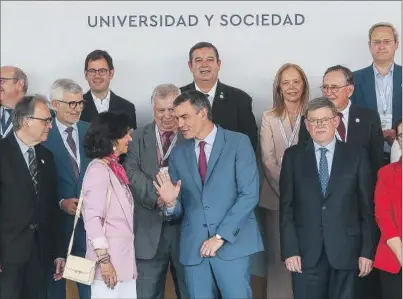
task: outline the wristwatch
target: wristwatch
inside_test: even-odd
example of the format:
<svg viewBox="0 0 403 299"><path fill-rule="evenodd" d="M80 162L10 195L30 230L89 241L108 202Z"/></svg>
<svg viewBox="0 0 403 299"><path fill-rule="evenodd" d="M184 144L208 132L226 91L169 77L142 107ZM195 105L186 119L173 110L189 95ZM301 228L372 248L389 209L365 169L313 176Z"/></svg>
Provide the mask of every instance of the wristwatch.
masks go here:
<svg viewBox="0 0 403 299"><path fill-rule="evenodd" d="M215 235L215 236L218 240L222 240L222 237L218 234Z"/></svg>

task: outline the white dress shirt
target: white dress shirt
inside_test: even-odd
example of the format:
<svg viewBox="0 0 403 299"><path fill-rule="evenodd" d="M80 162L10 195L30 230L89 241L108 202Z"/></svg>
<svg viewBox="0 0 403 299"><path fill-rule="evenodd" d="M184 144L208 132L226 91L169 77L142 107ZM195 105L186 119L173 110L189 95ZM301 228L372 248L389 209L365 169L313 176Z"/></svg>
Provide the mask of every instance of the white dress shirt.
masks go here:
<svg viewBox="0 0 403 299"><path fill-rule="evenodd" d="M208 163L211 153L215 139L217 132L217 128L214 124L212 131L202 140L196 139L195 137L195 151L197 162L198 163L199 156L200 152L200 147L199 145L201 141L205 141L206 143L204 147L206 158L207 163Z"/></svg>
<svg viewBox="0 0 403 299"><path fill-rule="evenodd" d="M22 140L21 141L15 132L14 131L14 135L17 142L20 148L27 166L29 170L29 155L28 150L31 148L33 148L34 150L34 155L35 153L36 155L34 147L31 147L25 144Z"/></svg>
<svg viewBox="0 0 403 299"><path fill-rule="evenodd" d="M336 142L336 137L334 137L332 141L327 145L326 146L322 146L317 143L314 141L315 154L317 165L318 172L319 172L320 162L321 151L318 149L322 148L326 148L328 151L326 152L326 156L327 160L329 176L330 176L331 173L332 163L334 155L335 148Z"/></svg>
<svg viewBox="0 0 403 299"><path fill-rule="evenodd" d="M398 162L402 154L402 152L400 148L399 144L396 139L392 144L391 153L391 158L390 156L391 163Z"/></svg>
<svg viewBox="0 0 403 299"><path fill-rule="evenodd" d="M201 90L196 83L195 81L195 86L196 90L201 92L205 94L208 94L208 98L211 105L211 106L213 105L213 101L216 93L216 91L218 80L217 80L213 87L206 93L202 91Z"/></svg>
<svg viewBox="0 0 403 299"><path fill-rule="evenodd" d="M346 131L345 136L345 141L343 142L347 142L348 130L349 114L349 110L351 106L351 101L349 100L348 104L344 110L340 111L340 114L341 112L343 116L341 120L342 121L343 121ZM338 132L336 135L339 140L342 140L339 137L339 136Z"/></svg>
<svg viewBox="0 0 403 299"><path fill-rule="evenodd" d="M1 106L0 109L0 120L5 112L5 108L9 109L10 110L9 112L11 113L7 113L5 116L5 120L6 124L7 122L11 116L11 114L13 110L4 106ZM12 128L12 121L10 124L8 128L3 128L0 121L1 133L1 134L5 139L6 135L8 135Z"/></svg>
<svg viewBox="0 0 403 299"><path fill-rule="evenodd" d="M94 93L91 92L94 102L95 105L98 112L99 113L106 112L109 110L110 100L110 90L108 90L108 92L104 99L101 99L95 96Z"/></svg>
<svg viewBox="0 0 403 299"><path fill-rule="evenodd" d="M73 124L73 126L72 137L76 145L76 156L74 156L72 152L70 147L67 142L68 133L65 131L68 127L60 122L56 117L56 124L57 126L65 146L70 155L76 160L79 169L80 167L80 160L79 141L77 124Z"/></svg>

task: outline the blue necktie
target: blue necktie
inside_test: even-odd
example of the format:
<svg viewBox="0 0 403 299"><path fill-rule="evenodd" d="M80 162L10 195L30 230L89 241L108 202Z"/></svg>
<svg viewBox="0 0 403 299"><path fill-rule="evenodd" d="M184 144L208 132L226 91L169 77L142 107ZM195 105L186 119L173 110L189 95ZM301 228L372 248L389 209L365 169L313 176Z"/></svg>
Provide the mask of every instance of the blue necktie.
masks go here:
<svg viewBox="0 0 403 299"><path fill-rule="evenodd" d="M319 176L322 190L322 194L325 195L326 193L328 183L329 179L328 162L327 163L326 152L329 151L325 148L321 148L319 149L321 153L319 165Z"/></svg>

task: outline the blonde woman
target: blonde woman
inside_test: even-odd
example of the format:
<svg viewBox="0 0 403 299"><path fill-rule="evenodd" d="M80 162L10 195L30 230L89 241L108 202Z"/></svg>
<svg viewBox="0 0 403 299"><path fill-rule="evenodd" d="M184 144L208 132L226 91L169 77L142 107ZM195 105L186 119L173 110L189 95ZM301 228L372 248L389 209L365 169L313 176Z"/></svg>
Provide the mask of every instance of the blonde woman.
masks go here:
<svg viewBox="0 0 403 299"><path fill-rule="evenodd" d="M291 63L287 63L280 68L277 73L273 85L273 108L264 112L261 125L260 136L260 141L263 165L264 167L264 176L261 189L259 206L265 208L265 238L268 257L267 290L267 299L283 298L288 299L292 298L291 276L285 267L280 255L279 222L279 179L283 154L287 148L298 143L298 136L304 107L309 98L309 86L307 78L300 66Z"/></svg>

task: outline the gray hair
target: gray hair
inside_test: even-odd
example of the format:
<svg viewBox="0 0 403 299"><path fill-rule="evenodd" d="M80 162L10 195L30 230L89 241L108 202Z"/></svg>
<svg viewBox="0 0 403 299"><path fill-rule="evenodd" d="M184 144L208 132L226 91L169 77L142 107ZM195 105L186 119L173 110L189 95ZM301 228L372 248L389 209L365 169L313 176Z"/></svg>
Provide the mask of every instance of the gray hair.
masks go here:
<svg viewBox="0 0 403 299"><path fill-rule="evenodd" d="M172 84L161 84L157 86L154 88L151 98L151 104L154 105L155 98L159 97L157 98L165 99L169 96L174 96L175 98L180 95L181 91L180 90L176 85Z"/></svg>
<svg viewBox="0 0 403 299"><path fill-rule="evenodd" d="M305 119L308 119L308 114L310 111L314 111L321 108L328 108L332 110L333 117L334 116L337 114L337 110L335 105L334 104L329 98L325 96L320 96L322 97L315 98L308 102L304 112Z"/></svg>
<svg viewBox="0 0 403 299"><path fill-rule="evenodd" d="M21 69L17 67L14 67L14 75L15 79L20 80L24 82L23 89L25 95L28 89L28 78L24 71Z"/></svg>
<svg viewBox="0 0 403 299"><path fill-rule="evenodd" d="M380 22L375 24L369 29L368 38L369 38L369 42L371 42L371 38L373 31L377 28L382 27L386 27L391 28L396 43L397 41L398 43L399 39L398 33L396 29L391 23L385 22Z"/></svg>
<svg viewBox="0 0 403 299"><path fill-rule="evenodd" d="M181 94L176 98L174 102L174 106L176 107L185 102L189 101L196 111L198 113L203 109L207 109L207 114L208 120L212 121L212 110L210 102L207 96L203 93L199 91L195 90L190 90Z"/></svg>
<svg viewBox="0 0 403 299"><path fill-rule="evenodd" d="M354 83L354 80L352 71L346 67L345 67L341 65L336 65L330 67L326 70L324 75L323 78L329 73L331 72L335 72L339 71L343 73L345 80L346 84L351 85L355 84Z"/></svg>
<svg viewBox="0 0 403 299"><path fill-rule="evenodd" d="M57 80L52 84L51 91L50 101L58 100L62 101L64 98L64 94L67 93L71 93L76 94L83 93L83 90L79 84L78 84L74 81L70 79L64 78L62 78Z"/></svg>
<svg viewBox="0 0 403 299"><path fill-rule="evenodd" d="M13 112L12 120L13 128L14 131L18 131L22 128L24 119L28 117L32 117L34 115L35 107L36 107L38 103L42 103L46 105L47 107L48 103L48 102L45 96L37 94L36 95L28 96L24 96L22 100L17 103Z"/></svg>

